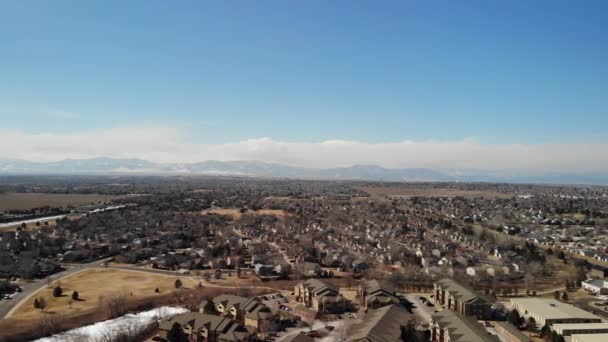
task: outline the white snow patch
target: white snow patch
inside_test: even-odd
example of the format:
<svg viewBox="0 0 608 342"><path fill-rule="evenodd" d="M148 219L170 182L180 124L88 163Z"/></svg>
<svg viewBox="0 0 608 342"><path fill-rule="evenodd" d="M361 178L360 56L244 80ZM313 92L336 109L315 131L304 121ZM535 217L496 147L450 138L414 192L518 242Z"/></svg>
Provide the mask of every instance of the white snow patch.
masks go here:
<svg viewBox="0 0 608 342"><path fill-rule="evenodd" d="M83 341L99 341L104 340L108 336L116 337L121 332L132 330L143 330L148 325L160 319L183 313L189 310L179 307L161 307L155 309L134 314L130 314L114 319L104 321L72 330L59 334L37 340L34 342L60 342Z"/></svg>

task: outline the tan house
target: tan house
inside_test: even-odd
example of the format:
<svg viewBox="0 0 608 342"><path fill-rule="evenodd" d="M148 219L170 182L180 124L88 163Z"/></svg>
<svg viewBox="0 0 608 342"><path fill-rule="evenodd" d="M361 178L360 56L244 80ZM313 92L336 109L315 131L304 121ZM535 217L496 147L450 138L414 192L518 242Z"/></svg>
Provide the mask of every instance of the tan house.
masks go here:
<svg viewBox="0 0 608 342"><path fill-rule="evenodd" d="M161 320L159 324L159 336L166 338L175 325L186 337L188 342L240 342L249 341L252 335L246 328L239 323L227 317L192 312L188 312L174 316L170 318Z"/></svg>
<svg viewBox="0 0 608 342"><path fill-rule="evenodd" d="M359 286L357 293L360 304L364 306L367 309L375 309L393 304L400 304L400 301L395 290L389 286L376 280L371 280L363 283Z"/></svg>
<svg viewBox="0 0 608 342"><path fill-rule="evenodd" d="M215 308L220 315L232 318L242 323L247 327L251 327L261 332L265 331L269 327L269 323L274 319L274 315L269 307L265 306L258 298L250 298L227 294L223 294L212 299ZM203 301L199 307L199 311L202 312L207 304L207 301Z"/></svg>
<svg viewBox="0 0 608 342"><path fill-rule="evenodd" d="M300 282L294 289L296 300L302 303L307 307L319 312L343 312L348 303L347 300L342 297L339 293L339 289L334 285L318 279L310 279Z"/></svg>
<svg viewBox="0 0 608 342"><path fill-rule="evenodd" d="M448 310L445 310L432 316L430 329L431 331L431 342L501 342L497 336L489 334L487 330L479 323L475 319L452 312Z"/></svg>
<svg viewBox="0 0 608 342"><path fill-rule="evenodd" d="M490 319L493 313L493 303L495 300L489 296L479 294L472 289L450 278L445 278L434 283L434 294L436 302L446 308L466 316L473 316L479 319Z"/></svg>

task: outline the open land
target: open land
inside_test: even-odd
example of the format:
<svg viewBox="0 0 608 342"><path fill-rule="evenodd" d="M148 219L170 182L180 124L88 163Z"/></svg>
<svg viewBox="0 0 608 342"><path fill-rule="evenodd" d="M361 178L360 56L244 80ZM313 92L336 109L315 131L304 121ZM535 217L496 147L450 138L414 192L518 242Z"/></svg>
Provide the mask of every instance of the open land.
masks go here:
<svg viewBox="0 0 608 342"><path fill-rule="evenodd" d="M57 313L69 316L75 316L100 307L100 299L122 294L132 299L142 299L160 296L169 292L175 291L175 280L179 278L182 282L184 289L196 287L198 283L191 278L122 270L104 269L90 269L63 278L58 282L53 282L50 287L45 287L36 293L15 311L11 317L18 320L38 319L43 315ZM34 298L45 298L48 304L47 308L43 311L34 308ZM63 295L59 297L53 297L53 288L58 285L63 289ZM80 300L75 301L71 298L73 291L78 291ZM156 294L157 287L160 291Z"/></svg>
<svg viewBox="0 0 608 342"><path fill-rule="evenodd" d="M120 197L119 196L95 194L59 194L37 193L0 193L0 211L17 210L26 210L34 208L38 208L47 206L52 207L74 207L87 204L97 204L107 202Z"/></svg>
<svg viewBox="0 0 608 342"><path fill-rule="evenodd" d="M476 198L480 197L489 198L509 198L513 196L513 194L504 193L488 190L473 190L451 189L440 188L432 189L427 189L399 187L365 186L367 187L357 187L357 189L365 192L373 196L381 196L409 198L412 197L437 197L450 198L455 197Z"/></svg>

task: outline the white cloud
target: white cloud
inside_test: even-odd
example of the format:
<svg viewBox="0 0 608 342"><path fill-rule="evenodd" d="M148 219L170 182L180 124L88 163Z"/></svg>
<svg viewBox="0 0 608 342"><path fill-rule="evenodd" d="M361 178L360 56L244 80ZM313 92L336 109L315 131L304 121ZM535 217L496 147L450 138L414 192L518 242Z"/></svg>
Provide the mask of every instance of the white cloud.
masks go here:
<svg viewBox="0 0 608 342"><path fill-rule="evenodd" d="M185 141L178 129L167 127L148 127L144 128L123 128L67 134L32 134L19 131L0 131L0 158L15 158L36 161L55 161L69 158L76 159L104 156L118 158L138 158L158 162L193 162L207 160L260 160L299 166L322 167L349 166L355 164L374 164L386 167L449 168L516 171L520 170L546 172L574 171L579 172L608 172L608 143L595 143L486 145L470 139L454 141L405 141L386 143L371 143L354 141L332 140L321 142L285 142L266 138L252 139L228 144L196 144Z"/></svg>

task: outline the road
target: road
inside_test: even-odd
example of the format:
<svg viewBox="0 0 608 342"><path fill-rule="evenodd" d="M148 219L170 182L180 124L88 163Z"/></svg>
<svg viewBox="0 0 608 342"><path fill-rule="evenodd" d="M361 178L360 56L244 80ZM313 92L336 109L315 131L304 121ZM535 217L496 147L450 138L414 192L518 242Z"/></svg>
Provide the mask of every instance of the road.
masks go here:
<svg viewBox="0 0 608 342"><path fill-rule="evenodd" d="M40 279L33 282L22 285L23 292L18 293L10 300L0 300L0 318L5 318L14 308L18 307L20 303L27 301L30 297L40 289L47 286L47 279ZM87 264L73 265L67 266L66 270L59 272L50 276L53 282L62 278L91 268L98 267L111 258L106 258Z"/></svg>

